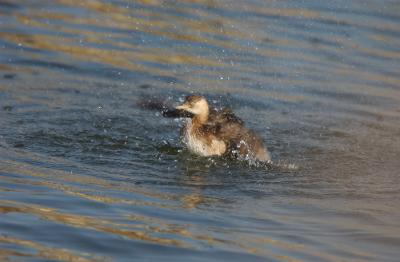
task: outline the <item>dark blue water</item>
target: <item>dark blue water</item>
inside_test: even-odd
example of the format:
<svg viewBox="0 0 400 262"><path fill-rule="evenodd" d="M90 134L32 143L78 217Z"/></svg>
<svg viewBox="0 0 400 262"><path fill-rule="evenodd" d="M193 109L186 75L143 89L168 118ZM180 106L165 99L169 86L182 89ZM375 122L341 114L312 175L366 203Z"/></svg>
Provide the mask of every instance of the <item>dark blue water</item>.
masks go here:
<svg viewBox="0 0 400 262"><path fill-rule="evenodd" d="M400 254L399 170L400 166L400 1L164 1L160 0L120 1L18 1L0 1L0 260L23 261L122 261L126 260L217 261L397 261ZM180 121L166 118L141 106L143 99L156 98L172 105L191 93L202 93L215 106L228 106L262 137L271 152L274 162L284 165L295 164L299 169L275 168L271 169L225 159L196 157L185 150L179 140Z"/></svg>

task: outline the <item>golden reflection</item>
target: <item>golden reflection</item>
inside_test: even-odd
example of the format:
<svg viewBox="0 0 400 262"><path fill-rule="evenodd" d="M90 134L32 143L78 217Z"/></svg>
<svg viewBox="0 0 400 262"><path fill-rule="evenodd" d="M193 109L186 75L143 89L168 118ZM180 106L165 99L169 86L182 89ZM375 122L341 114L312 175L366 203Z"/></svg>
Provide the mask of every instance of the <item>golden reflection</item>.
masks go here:
<svg viewBox="0 0 400 262"><path fill-rule="evenodd" d="M202 11L196 8L191 8L187 7L181 8L181 4L168 4L164 2L162 5L166 12L156 12L142 8L125 8L114 6L112 7L108 4L98 1L90 1L90 4L80 5L89 10L103 14L103 25L124 29L134 29L158 35L170 37L174 39L193 41L201 43L205 42L223 47L228 47L224 41L217 40L211 37L206 39L202 37L197 37L195 32L212 33L216 35L223 33L228 35L237 37L246 35L244 33L232 27L227 27L221 32L222 21L229 24L231 20L227 17L223 19L216 19L215 16L210 16L208 12ZM186 13L194 13L202 17L202 19L189 19L174 15L169 14L168 9L174 9L179 12ZM61 0L59 2L65 5L77 6L79 0L69 1ZM158 4L152 1L148 2L143 0L142 4L151 5ZM165 33L169 30L176 31L176 34L169 35ZM186 33L175 30L179 27L183 29ZM213 5L209 1L205 1L208 7ZM84 24L98 24L98 19L95 23L90 23L84 22ZM109 9L113 12L105 11Z"/></svg>
<svg viewBox="0 0 400 262"><path fill-rule="evenodd" d="M151 17L151 20L141 18L127 14L127 9L96 1L85 2L82 7L86 8L92 11L103 13L104 15L101 19L101 24L104 28L108 27L129 30L137 30L175 39L202 42L206 41L212 43L213 40L209 39L207 40L201 37L197 37L192 34L185 34L167 30L173 28L169 21L178 17L166 17L163 15L151 12L147 12L142 10L134 10L133 13L138 13L142 16ZM30 26L34 26L42 28L57 27L57 25L52 25L42 19L50 20L55 18L59 19L63 19L65 23L76 24L81 24L97 26L100 21L96 18L90 18L73 17L66 15L57 15L45 11L38 13L32 12L27 15L18 14L17 17L21 23ZM74 33L86 37L86 40L91 39L91 35L102 35L93 31L73 29L68 27L58 28L64 32ZM188 60L200 65L206 65L211 62L211 65L219 65L218 61L206 60L198 61L198 56ZM198 27L202 29L209 30L209 24L201 25L202 22L198 22L185 21L185 24L193 23L192 26L186 24L194 30ZM75 6L82 1L61 1L63 4ZM104 42L110 41L109 34L104 33L102 39ZM220 41L218 43L223 46L226 42ZM163 54L167 56L166 51L164 48ZM45 48L49 46L46 45L38 47ZM50 39L42 39L42 41L47 41ZM179 62L187 60L178 59ZM63 49L58 51L67 51ZM115 35L115 32L110 35ZM170 60L163 60L168 62ZM135 50L130 51L135 52ZM190 55L185 55L189 57Z"/></svg>
<svg viewBox="0 0 400 262"><path fill-rule="evenodd" d="M256 28L249 30L237 19L227 16L216 15L203 9L187 5L187 1L166 2L154 0L140 1L144 8L127 7L95 0L86 1L72 0L58 0L59 4L87 9L95 14L85 17L30 8L27 13L16 13L15 16L21 24L34 27L45 28L70 34L79 37L85 44L79 44L77 39L68 37L45 35L29 35L14 33L0 33L0 37L12 42L34 48L53 51L66 54L82 60L105 64L138 72L143 72L166 76L171 75L171 70L149 65L147 63L159 63L165 65L173 64L178 65L194 65L227 69L229 63L215 57L208 57L193 54L188 47L184 54L185 47L180 49L175 53L169 48L152 48L146 47L146 43L136 44L120 41L119 36L124 37L127 33L119 33L115 29L139 31L159 37L212 45L225 49L250 52L260 56L296 59L313 62L318 61L319 57L301 53L296 49L292 51L283 51L276 48L261 48L255 49L245 45L236 43L252 41L257 45L264 42L265 32L258 33ZM229 5L220 5L216 1L191 1L208 8L225 9L229 11L242 10L264 16L300 17L314 20L323 19L335 23L342 22L335 17L326 16L316 11L299 8L286 8L250 3L233 3ZM399 57L397 53L386 50L358 47L359 50L371 55L387 58ZM276 46L307 48L306 42L277 37L274 41ZM96 27L100 25L110 32L100 32L75 25L91 25ZM195 14L196 18L192 19L169 12L170 8L179 13ZM145 6L160 5L165 12L155 11ZM351 47L351 43L339 39L341 45ZM241 72L251 72L256 70L242 67ZM51 20L63 21L63 27L57 23L50 23ZM220 36L226 36L234 41L220 40ZM111 48L102 48L97 45L109 44ZM398 83L398 79L382 80ZM208 74L219 70L208 70ZM276 29L287 30L278 26ZM384 28L391 27L387 23Z"/></svg>
<svg viewBox="0 0 400 262"><path fill-rule="evenodd" d="M45 220L83 229L95 230L100 232L113 234L132 239L160 244L189 248L196 248L189 243L193 241L204 242L212 246L230 247L234 246L241 249L246 252L262 255L266 253L262 248L257 247L257 243L249 241L221 239L197 230L195 226L191 224L175 224L163 219L137 214L131 214L127 213L121 215L136 223L117 223L111 220L102 218L65 213L53 208L42 206L29 204L29 205L19 202L2 200L0 203L0 214L15 213L22 213L36 216ZM118 203L118 204L141 205L162 207L171 209L175 208L196 209L200 205L209 203L213 200L203 196L201 185L207 184L206 177L189 171L188 176L183 176L183 183L189 183L197 185L189 194L178 196L172 196L168 198L178 201L181 205L173 206L166 206L155 204L155 203L121 199L104 195L93 194L94 190L85 187L85 191L76 187L64 184L61 181L68 181L80 184L89 184L93 186L103 186L116 190L120 189L117 183L110 184L106 181L98 178L93 178L82 175L71 174L55 170L48 170L28 165L22 166L12 162L6 162L2 160L2 171L40 178L40 180L32 180L9 178L7 182L44 186L61 191L67 194L93 201L112 204ZM177 239L171 238L171 235L179 238ZM57 182L58 178L62 180Z"/></svg>
<svg viewBox="0 0 400 262"><path fill-rule="evenodd" d="M33 253L29 253L19 252L8 249L2 248L0 251L0 259L8 260L11 257L28 257L40 259L53 260L75 262L103 261L109 261L109 259L91 254L77 254L64 249L55 248L51 248L31 241L18 239L10 236L4 235L0 235L0 242L5 244L21 246L21 247L34 249L36 251Z"/></svg>
<svg viewBox="0 0 400 262"><path fill-rule="evenodd" d="M217 238L212 236L211 234L207 235L202 232L198 233L196 229L192 225L188 224L175 224L167 223L161 220L156 218L139 215L129 215L128 218L134 221L139 222L145 222L148 224L147 228L152 231L169 235L171 234L176 235L183 238L187 238L193 241L194 240L202 242L206 242L210 246L226 246L224 247L234 246L243 250L250 253L257 254L261 254L263 253L261 249L255 248L248 245L248 243L244 244L244 242L224 239ZM191 206L187 208L192 208Z"/></svg>
<svg viewBox="0 0 400 262"><path fill-rule="evenodd" d="M14 173L30 177L38 177L43 179L35 182L31 181L30 183L36 183L60 190L71 191L70 194L80 195L82 197L93 200L101 200L101 199L112 202L117 202L121 203L126 202L126 200L113 198L102 198L80 192L72 187L67 187L64 182L82 185L90 185L102 188L111 189L134 193L148 197L164 200L170 200L175 198L176 196L165 193L159 193L155 191L150 191L144 188L137 187L123 183L113 182L92 176L70 173L58 170L39 167L10 160L3 160L0 162L2 165L2 171L7 172ZM27 153L22 151L14 150L14 154L21 157L27 157L41 161L39 155L31 154L26 155ZM152 202L135 201L130 203L134 204L153 205L159 207L163 207L163 205L156 204ZM54 160L65 162L65 160L58 158ZM53 182L46 182L50 179ZM1 147L0 152L2 152Z"/></svg>
<svg viewBox="0 0 400 262"><path fill-rule="evenodd" d="M76 1L72 0L57 0L60 4L77 6L103 13L112 13L110 12L117 13L126 13L127 10L123 8L118 7L112 4L105 3L100 1L94 0Z"/></svg>
<svg viewBox="0 0 400 262"><path fill-rule="evenodd" d="M31 256L25 253L14 251L3 248L1 249L0 250L0 259L5 261L9 261L10 259L10 257L31 257ZM0 239L0 243L2 242Z"/></svg>
<svg viewBox="0 0 400 262"><path fill-rule="evenodd" d="M36 13L32 11L29 15L15 14L16 18L24 25L42 28L51 28L54 30L60 30L64 32L82 36L85 45L78 44L76 40L67 37L44 35L30 35L14 33L0 33L1 37L17 44L43 50L49 50L67 54L86 61L99 62L139 72L151 72L155 74L166 75L166 71L154 67L150 68L142 64L142 62L152 62L168 64L191 64L205 66L222 66L221 61L206 58L189 54L182 54L166 53L168 49L162 49L146 48L145 45L139 46L132 45L118 41L112 41L109 35L118 36L118 34L112 33L111 34L99 33L66 27L61 28L45 21L56 18L63 20L67 23L98 25L99 20L95 18L80 18L46 12ZM122 29L134 29L139 30L138 26L145 27L141 29L157 35L157 31L151 31L150 28L159 27L161 35L177 39L202 42L204 39L189 35L184 35L164 30L171 25L165 21L151 21L134 17L124 16L125 9L115 7L119 12L109 14L102 23L102 26L109 26ZM106 10L113 10L110 5L101 3L96 1L91 1L83 6L87 8L93 8L97 11L102 12ZM112 49L97 48L87 44L90 43L109 43L116 46L124 46L131 49L127 51Z"/></svg>
<svg viewBox="0 0 400 262"><path fill-rule="evenodd" d="M86 41L86 45L78 45L77 41L66 37L45 35L30 35L7 33L2 33L1 37L13 42L26 46L43 50L49 50L67 54L83 60L102 63L139 72L151 72L155 74L166 75L167 71L154 67L145 66L142 62L153 62L167 64L190 64L202 66L225 66L218 58L206 58L198 55L168 52L168 49L147 48L142 45L138 46L113 40L112 36L119 36L115 33L97 33L92 30L77 29L67 26L61 26L47 22L51 20L61 20L67 24L81 24L97 26L100 19L89 16L85 18L62 14L52 13L47 11L29 10L28 15L14 14L20 23L29 26L41 28L50 28L54 30L81 36L81 40ZM165 14L156 13L142 9L129 10L131 14L127 13L127 9L93 0L91 1L59 1L63 4L83 7L102 14L101 24L104 28L108 27L129 30L137 30L167 38L209 44L227 48L236 48L226 41L217 40L213 37L198 36L195 32L210 33L216 35L220 35L223 28L223 33L235 37L246 37L239 31L230 27L222 27L222 22L214 18L206 19L200 19L195 21ZM131 49L126 51L98 48L88 45L88 43L108 43L118 47L124 46ZM176 30L176 23L181 24L187 33ZM203 11L202 16L207 15ZM170 24L173 18L174 23ZM149 19L140 17L148 17Z"/></svg>
<svg viewBox="0 0 400 262"><path fill-rule="evenodd" d="M37 35L28 35L8 33L0 33L0 37L12 42L25 46L42 50L46 50L58 52L70 55L76 58L87 61L108 64L118 68L122 68L137 72L141 72L162 75L169 75L169 71L160 69L154 67L150 68L142 63L147 62L166 64L189 64L205 66L223 66L220 62L215 61L205 58L182 54L165 53L165 49L146 49L144 46L137 51L133 50L125 51L108 49L104 49L87 46L76 45L71 39L53 36ZM96 39L96 37L92 37L91 40Z"/></svg>
<svg viewBox="0 0 400 262"><path fill-rule="evenodd" d="M13 71L14 68L10 66L2 64L0 64L0 71Z"/></svg>
<svg viewBox="0 0 400 262"><path fill-rule="evenodd" d="M189 248L189 246L181 241L173 239L154 236L151 234L158 233L147 229L144 225L140 225L118 224L108 220L92 217L62 213L57 211L56 209L48 208L36 205L26 205L18 202L8 201L0 201L1 209L6 212L15 212L28 214L37 216L42 219L84 229L89 229L118 235L132 239L156 243L166 245L170 245Z"/></svg>
<svg viewBox="0 0 400 262"><path fill-rule="evenodd" d="M269 257L273 257L282 261L298 261L291 258L269 250L265 248L265 244L270 246L274 249L279 248L283 250L287 250L300 251L308 253L304 246L299 244L292 244L268 238L240 237L233 237L234 240L221 239L214 237L210 234L207 235L201 232L196 232L192 225L188 224L181 224L179 225L167 223L159 219L151 217L135 215L130 215L129 218L135 221L147 221L147 223L151 229L157 232L176 235L193 240L204 242L211 246L233 246L252 254L263 255ZM324 257L323 253L319 254L316 252L309 252L311 253L320 255ZM227 231L224 233L228 234L231 232ZM155 223L159 226L154 226Z"/></svg>

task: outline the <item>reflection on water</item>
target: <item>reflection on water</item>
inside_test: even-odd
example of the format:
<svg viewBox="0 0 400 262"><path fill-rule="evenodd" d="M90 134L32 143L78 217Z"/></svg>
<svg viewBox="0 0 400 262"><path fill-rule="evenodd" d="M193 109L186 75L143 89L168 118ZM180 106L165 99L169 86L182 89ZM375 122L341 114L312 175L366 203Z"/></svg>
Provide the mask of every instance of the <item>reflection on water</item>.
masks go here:
<svg viewBox="0 0 400 262"><path fill-rule="evenodd" d="M277 1L168 1L154 0L130 1L18 1L0 1L0 190L0 260L22 260L105 261L127 259L156 260L167 257L175 261L210 260L261 261L268 260L289 261L316 260L321 261L353 260L396 261L399 254L399 214L400 94L400 5L395 1L309 2ZM297 164L298 170L256 167L228 160L199 158L182 149L178 139L179 121L164 119L157 113L143 109L139 102L144 97L158 97L172 105L189 92L203 92L215 106L229 106L265 139L275 162Z"/></svg>

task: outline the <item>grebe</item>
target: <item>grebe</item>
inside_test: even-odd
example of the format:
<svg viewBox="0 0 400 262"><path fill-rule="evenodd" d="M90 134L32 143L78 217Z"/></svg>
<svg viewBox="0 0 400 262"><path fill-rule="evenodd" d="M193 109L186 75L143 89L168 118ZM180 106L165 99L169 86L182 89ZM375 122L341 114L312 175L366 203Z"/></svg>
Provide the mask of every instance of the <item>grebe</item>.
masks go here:
<svg viewBox="0 0 400 262"><path fill-rule="evenodd" d="M207 101L203 96L195 95L187 96L183 104L174 108L184 113L190 113L191 118L187 118L186 124L182 129L181 135L183 142L190 151L201 156L215 156L230 155L242 159L256 160L271 163L270 155L261 138L251 130L246 128L242 120L233 114L230 110L224 109L220 110L210 109Z"/></svg>

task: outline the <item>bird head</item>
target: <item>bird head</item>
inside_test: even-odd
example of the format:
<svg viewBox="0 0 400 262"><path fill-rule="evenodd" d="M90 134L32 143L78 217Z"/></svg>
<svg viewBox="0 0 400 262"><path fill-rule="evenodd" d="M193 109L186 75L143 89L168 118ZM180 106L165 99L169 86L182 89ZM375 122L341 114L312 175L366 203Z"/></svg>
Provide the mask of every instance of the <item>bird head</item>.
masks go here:
<svg viewBox="0 0 400 262"><path fill-rule="evenodd" d="M208 104L206 100L203 96L195 95L190 95L192 96L187 96L183 104L180 105L174 108L186 111L191 113L195 115L201 115L208 114L209 112L209 108Z"/></svg>

